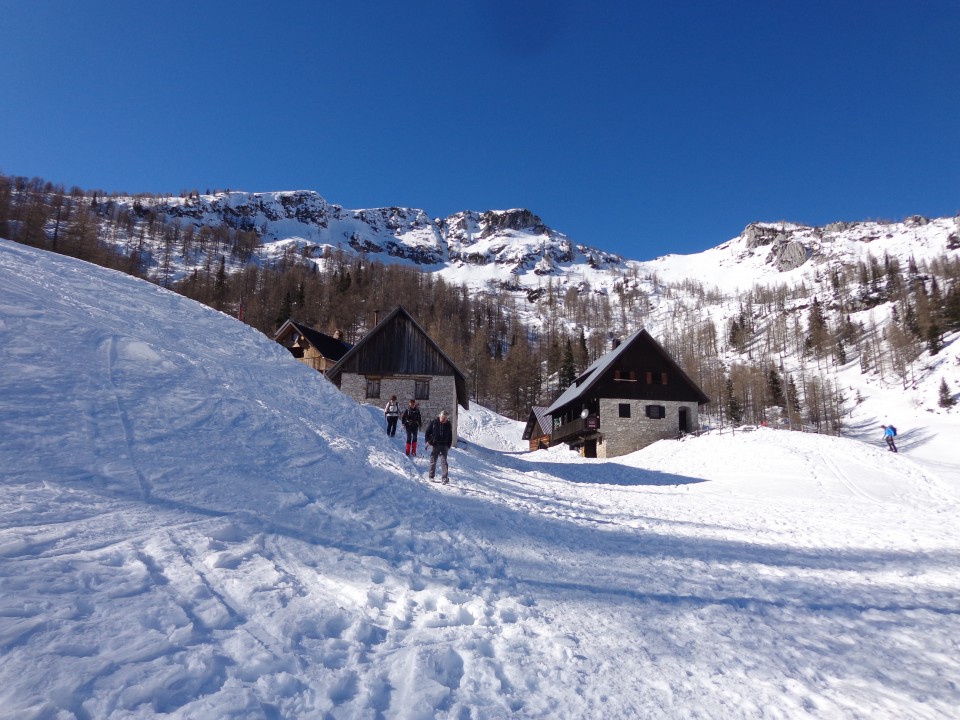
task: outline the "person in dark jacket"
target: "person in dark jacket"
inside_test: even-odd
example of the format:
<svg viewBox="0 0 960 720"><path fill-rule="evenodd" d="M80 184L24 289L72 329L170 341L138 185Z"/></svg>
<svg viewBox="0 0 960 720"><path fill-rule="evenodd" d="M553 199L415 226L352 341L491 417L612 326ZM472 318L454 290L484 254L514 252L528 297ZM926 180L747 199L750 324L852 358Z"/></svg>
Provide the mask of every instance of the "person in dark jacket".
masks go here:
<svg viewBox="0 0 960 720"><path fill-rule="evenodd" d="M432 448L430 457L429 478L434 479L438 459L441 459L441 480L443 484L447 484L449 480L448 475L448 452L453 443L452 426L448 419L446 410L440 412L439 416L430 422L425 432L425 440Z"/></svg>
<svg viewBox="0 0 960 720"><path fill-rule="evenodd" d="M397 425L400 414L399 404L396 395L391 395L389 400L384 409L384 413L387 426L386 432L389 437L395 437Z"/></svg>
<svg viewBox="0 0 960 720"><path fill-rule="evenodd" d="M422 419L419 407L415 399L411 398L409 401L409 406L405 408L400 417L400 421L407 433L405 454L416 456L417 452L417 437L419 429L422 424Z"/></svg>

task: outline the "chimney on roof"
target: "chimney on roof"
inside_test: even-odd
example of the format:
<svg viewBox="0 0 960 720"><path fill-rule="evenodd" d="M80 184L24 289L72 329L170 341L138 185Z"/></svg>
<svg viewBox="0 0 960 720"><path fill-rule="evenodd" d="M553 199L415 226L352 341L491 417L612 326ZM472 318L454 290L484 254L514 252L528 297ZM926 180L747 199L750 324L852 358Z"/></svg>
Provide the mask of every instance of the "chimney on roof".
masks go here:
<svg viewBox="0 0 960 720"><path fill-rule="evenodd" d="M617 349L620 345L621 343L621 339L619 338L613 338L611 342L611 349L613 350Z"/></svg>
<svg viewBox="0 0 960 720"><path fill-rule="evenodd" d="M374 316L373 323L374 327L378 325L379 323L379 310L374 310Z"/></svg>
<svg viewBox="0 0 960 720"><path fill-rule="evenodd" d="M335 330L333 334L333 338L337 340L342 340L343 335L342 330L339 329Z"/></svg>

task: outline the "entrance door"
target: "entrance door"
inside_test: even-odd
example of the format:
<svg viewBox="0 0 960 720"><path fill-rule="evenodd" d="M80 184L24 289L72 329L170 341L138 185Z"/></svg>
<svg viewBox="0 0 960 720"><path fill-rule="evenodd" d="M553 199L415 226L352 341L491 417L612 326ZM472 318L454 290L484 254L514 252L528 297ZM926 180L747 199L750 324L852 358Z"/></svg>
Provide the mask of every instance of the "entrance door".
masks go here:
<svg viewBox="0 0 960 720"><path fill-rule="evenodd" d="M679 431L682 433L690 433L689 419L689 415L688 408L682 407L679 410Z"/></svg>

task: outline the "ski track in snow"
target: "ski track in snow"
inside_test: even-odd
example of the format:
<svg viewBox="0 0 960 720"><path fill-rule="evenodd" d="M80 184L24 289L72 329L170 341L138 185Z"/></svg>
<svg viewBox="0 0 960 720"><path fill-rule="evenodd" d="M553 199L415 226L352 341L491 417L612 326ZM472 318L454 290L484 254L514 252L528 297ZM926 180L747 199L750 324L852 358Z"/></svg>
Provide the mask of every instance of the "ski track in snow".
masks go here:
<svg viewBox="0 0 960 720"><path fill-rule="evenodd" d="M450 487L426 481L428 457L404 458L401 439L383 437L380 407L357 406L261 335L221 315L134 279L0 241L0 659L0 718L637 718L953 718L960 701L960 541L955 464L888 453L876 444L763 429L666 441L615 461L584 460L561 448L529 454L520 438L523 426L476 407L460 417L461 446L450 451ZM55 339L58 353L37 353Z"/></svg>

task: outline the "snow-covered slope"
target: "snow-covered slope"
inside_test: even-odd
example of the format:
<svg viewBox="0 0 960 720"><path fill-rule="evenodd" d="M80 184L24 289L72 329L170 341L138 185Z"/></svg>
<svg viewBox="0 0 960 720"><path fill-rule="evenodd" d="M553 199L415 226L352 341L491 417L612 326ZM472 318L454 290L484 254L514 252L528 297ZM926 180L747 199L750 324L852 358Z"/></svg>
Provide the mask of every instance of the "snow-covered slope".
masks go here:
<svg viewBox="0 0 960 720"><path fill-rule="evenodd" d="M869 260L871 256L879 259L887 256L897 259L904 268L912 258L919 262L944 255L955 258L960 257L960 217L929 219L916 216L901 222L877 222L833 223L822 228L788 223L755 223L748 226L741 235L704 252L690 255L668 255L636 265L646 273L654 273L664 281L675 282L696 279L708 286L716 286L728 291L747 290L755 285L778 285L795 286L804 281L809 282L819 273Z"/></svg>
<svg viewBox="0 0 960 720"><path fill-rule="evenodd" d="M519 425L477 408L460 420L466 443L451 452L453 488L425 483L423 459L412 463L382 430L380 409L356 405L269 340L231 318L124 275L0 239L0 718L759 718L953 718L960 701L960 523L959 453L946 418L930 415L925 425L902 428L902 454L885 453L877 443L760 429L663 442L615 462L585 460L562 449L524 454ZM933 463L921 452L946 436Z"/></svg>

